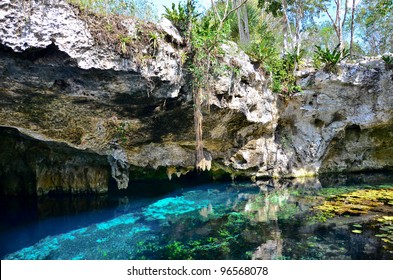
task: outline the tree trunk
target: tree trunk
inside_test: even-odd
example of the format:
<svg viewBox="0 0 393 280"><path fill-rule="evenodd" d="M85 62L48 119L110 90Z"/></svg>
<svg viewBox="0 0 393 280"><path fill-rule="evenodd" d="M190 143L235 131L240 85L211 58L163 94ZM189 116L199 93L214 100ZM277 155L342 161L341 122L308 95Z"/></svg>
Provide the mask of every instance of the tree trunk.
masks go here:
<svg viewBox="0 0 393 280"><path fill-rule="evenodd" d="M340 46L340 51L342 52L344 47L343 44L342 30L341 19L340 11L341 9L341 0L337 0L336 3L336 18L337 34Z"/></svg>
<svg viewBox="0 0 393 280"><path fill-rule="evenodd" d="M352 6L351 23L351 30L350 47L350 54L352 57L353 53L353 45L354 29L354 23L355 7L355 0L352 0Z"/></svg>
<svg viewBox="0 0 393 280"><path fill-rule="evenodd" d="M289 22L287 14L287 2L286 0L282 0L283 16L282 22L283 24L283 33L284 37L283 42L283 54L284 54L289 51L288 42L288 35L289 31L288 26L289 28Z"/></svg>
<svg viewBox="0 0 393 280"><path fill-rule="evenodd" d="M249 43L250 41L250 37L248 19L247 9L246 5L241 6L238 10L237 8L238 25L240 41L240 43L245 45ZM234 7L241 5L241 1L235 0L233 1Z"/></svg>
<svg viewBox="0 0 393 280"><path fill-rule="evenodd" d="M187 30L186 37L186 45L189 52L191 49L191 40L193 24L193 20L192 22L193 17L192 10L194 9L192 0L187 0L187 12L190 13L186 16L188 16Z"/></svg>
<svg viewBox="0 0 393 280"><path fill-rule="evenodd" d="M342 53L344 49L343 30L346 19L347 11L347 4L348 0L345 0L344 14L341 18L342 0L335 0L336 8L336 12L335 19L333 19L332 15L331 15L327 6L322 6L322 10L327 14L332 23L334 29L336 33L340 46L340 52Z"/></svg>
<svg viewBox="0 0 393 280"><path fill-rule="evenodd" d="M344 15L342 19L340 18L339 26L340 30L340 50L342 54L345 47L343 37L343 32L344 26L346 19L348 7L348 0L345 0ZM340 11L341 7L339 7L338 10L339 11L338 13L340 14ZM337 0L338 3L342 2L340 1L342 0Z"/></svg>
<svg viewBox="0 0 393 280"><path fill-rule="evenodd" d="M296 5L296 13L295 32L295 42L294 47L296 54L294 60L294 65L293 74L295 74L298 68L298 62L300 54L301 42L301 28L303 11L302 9L301 2L297 2Z"/></svg>
<svg viewBox="0 0 393 280"><path fill-rule="evenodd" d="M249 29L248 14L246 5L245 4L242 8L244 9L243 19L244 23L244 28L246 37L245 38L246 43L249 43L250 41L250 33Z"/></svg>

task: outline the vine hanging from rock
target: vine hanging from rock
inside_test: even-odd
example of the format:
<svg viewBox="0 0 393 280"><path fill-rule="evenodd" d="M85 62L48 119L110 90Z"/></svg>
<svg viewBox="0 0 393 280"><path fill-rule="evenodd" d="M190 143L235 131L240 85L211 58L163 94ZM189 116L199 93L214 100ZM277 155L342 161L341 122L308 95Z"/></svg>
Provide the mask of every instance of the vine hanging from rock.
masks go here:
<svg viewBox="0 0 393 280"><path fill-rule="evenodd" d="M188 60L186 64L187 70L191 72L192 76L192 86L194 106L194 121L196 145L196 158L195 165L197 170L210 170L211 164L211 158L204 152L203 137L203 107L207 107L209 112L210 99L213 88L214 81L223 68L218 58L223 54L221 47L225 38L223 30L228 16L246 4L247 0L243 0L236 4L230 0L226 0L222 9L218 10L216 1L211 1L212 7L203 18L199 18L195 11L195 0L188 0L184 8L179 3L178 7L172 5L172 10L167 8L164 16L170 20L181 31L182 35L186 37L188 56Z"/></svg>

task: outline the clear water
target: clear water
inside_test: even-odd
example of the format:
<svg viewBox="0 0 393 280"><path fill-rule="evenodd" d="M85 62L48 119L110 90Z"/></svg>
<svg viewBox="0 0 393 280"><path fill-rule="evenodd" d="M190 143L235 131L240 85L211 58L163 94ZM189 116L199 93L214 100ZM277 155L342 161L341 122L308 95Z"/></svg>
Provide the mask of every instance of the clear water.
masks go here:
<svg viewBox="0 0 393 280"><path fill-rule="evenodd" d="M393 259L392 248L388 246L376 235L378 230L371 221L370 215L342 217L324 221L316 221L313 217L312 207L321 201L320 193L324 191L320 184L300 183L279 184L270 182L263 184L229 182L209 184L177 190L164 196L147 198L123 196L119 197L107 197L48 199L38 201L24 202L23 208L19 202L5 201L2 205L2 217L0 231L1 259ZM372 184L373 188L387 187L386 179L382 182L376 180ZM369 188L370 184L352 184L351 188ZM353 233L354 225L362 226L362 233ZM335 189L347 186L334 185Z"/></svg>

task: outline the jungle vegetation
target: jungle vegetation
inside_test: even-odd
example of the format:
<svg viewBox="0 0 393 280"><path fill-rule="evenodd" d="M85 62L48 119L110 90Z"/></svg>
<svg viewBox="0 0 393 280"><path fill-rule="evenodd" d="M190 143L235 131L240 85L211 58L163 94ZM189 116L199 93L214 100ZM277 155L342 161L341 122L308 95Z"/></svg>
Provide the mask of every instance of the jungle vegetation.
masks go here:
<svg viewBox="0 0 393 280"><path fill-rule="evenodd" d="M321 67L347 57L351 59L366 55L382 55L393 51L393 0L377 0L373 1L357 0L211 0L210 7L202 7L198 0L174 0L172 5L166 6L163 15L156 14L162 1L144 0L67 0L73 4L79 6L81 10L105 16L111 15L135 17L147 21L159 21L160 17L166 17L175 25L187 42L188 58L199 52L202 41L209 46L204 50L216 55L220 44L225 40L235 41L263 70L280 80L274 80L272 87L276 92L290 93L297 90L285 81L292 77L285 77L284 72L295 72L303 64L307 62L313 62L315 66ZM336 47L340 50L341 58L325 56L327 52L333 53ZM205 52L206 57L210 56Z"/></svg>

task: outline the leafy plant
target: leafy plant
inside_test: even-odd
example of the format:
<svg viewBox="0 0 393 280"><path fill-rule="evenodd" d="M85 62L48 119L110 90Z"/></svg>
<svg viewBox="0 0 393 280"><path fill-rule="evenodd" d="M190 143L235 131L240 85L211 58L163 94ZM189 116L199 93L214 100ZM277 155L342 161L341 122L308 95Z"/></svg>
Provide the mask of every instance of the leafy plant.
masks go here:
<svg viewBox="0 0 393 280"><path fill-rule="evenodd" d="M375 235L376 237L380 238L383 242L383 248L387 250L389 253L393 254L393 216L383 216L376 219L377 224L379 227L379 234Z"/></svg>
<svg viewBox="0 0 393 280"><path fill-rule="evenodd" d="M155 54L158 48L158 44L159 34L158 34L155 32L149 32L148 37L149 35L149 44L150 46L153 50L153 54Z"/></svg>
<svg viewBox="0 0 393 280"><path fill-rule="evenodd" d="M293 73L294 67L294 56L286 54L282 57L273 57L268 60L265 66L266 70L271 73L272 79L272 83L271 87L274 92L281 94L286 97L291 97L295 93L301 91L301 87L296 83L296 78Z"/></svg>
<svg viewBox="0 0 393 280"><path fill-rule="evenodd" d="M251 43L248 47L245 47L245 52L253 59L260 62L264 62L268 60L270 58L275 57L278 55L277 50L274 45L270 40L262 40L255 42Z"/></svg>
<svg viewBox="0 0 393 280"><path fill-rule="evenodd" d="M129 45L131 44L132 38L126 35L120 34L118 36L119 41L119 45L120 53L124 56L128 57L130 54L128 48Z"/></svg>
<svg viewBox="0 0 393 280"><path fill-rule="evenodd" d="M293 52L287 52L286 57L286 59L290 62L288 63L292 63L291 66L291 68L295 69L295 64L298 65L305 54L305 50L304 49L300 49L299 52L296 48Z"/></svg>
<svg viewBox="0 0 393 280"><path fill-rule="evenodd" d="M172 23L179 31L183 36L186 35L187 30L190 23L192 21L196 18L195 11L195 5L192 0L191 3L186 5L185 5L181 3L178 3L177 7L173 2L171 8L164 6L165 10L163 16L172 22Z"/></svg>
<svg viewBox="0 0 393 280"><path fill-rule="evenodd" d="M126 136L128 127L127 123L123 122L122 122L116 127L118 138L123 142L121 143L125 143L127 139Z"/></svg>
<svg viewBox="0 0 393 280"><path fill-rule="evenodd" d="M384 60L386 70L392 70L393 68L393 56L391 55L383 55L382 58L383 62Z"/></svg>
<svg viewBox="0 0 393 280"><path fill-rule="evenodd" d="M350 55L350 53L349 49L343 48L345 49L340 50L340 44L339 44L331 51L327 47L323 49L321 46L315 46L316 50L313 52L317 55L314 57L322 63L324 63L324 70L328 72L337 73L338 71L338 63L345 59L346 58Z"/></svg>

